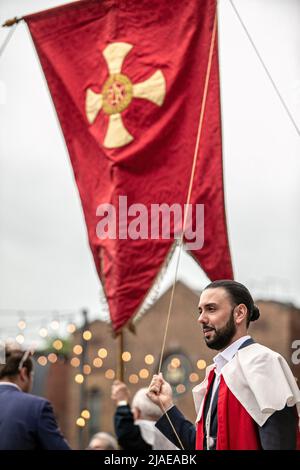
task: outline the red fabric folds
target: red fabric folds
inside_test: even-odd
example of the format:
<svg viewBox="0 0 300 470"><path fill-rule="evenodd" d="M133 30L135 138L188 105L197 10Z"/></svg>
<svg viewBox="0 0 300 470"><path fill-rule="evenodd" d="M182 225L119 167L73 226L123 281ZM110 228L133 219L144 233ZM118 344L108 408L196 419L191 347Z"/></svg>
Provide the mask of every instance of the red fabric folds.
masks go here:
<svg viewBox="0 0 300 470"><path fill-rule="evenodd" d="M218 400L218 407L217 412L218 422L217 441L216 450L260 450L261 448L257 425L245 409L228 388L222 376L221 376ZM203 416L197 424L196 445L196 450L203 450L204 439ZM208 386L205 399L206 398L214 376L214 369L209 373L208 382Z"/></svg>
<svg viewBox="0 0 300 470"><path fill-rule="evenodd" d="M193 2L186 0L151 1L145 0L89 0L74 3L25 17L45 74L65 139L82 203L90 244L99 276L103 284L115 332L123 327L137 311L148 293L174 242L174 225L172 221L170 238L120 238L118 232L115 239L99 239L96 230L101 217L97 214L97 206L108 203L118 208L120 196L126 196L128 206L136 203L143 204L149 211L146 217L150 226L150 204L184 205L186 201L196 140L216 7L216 0L204 0ZM205 220L203 248L190 252L211 279L232 278L232 269L226 229L224 206L217 38L214 50L200 145L191 198L191 204L204 204ZM129 215L127 225L135 218Z"/></svg>

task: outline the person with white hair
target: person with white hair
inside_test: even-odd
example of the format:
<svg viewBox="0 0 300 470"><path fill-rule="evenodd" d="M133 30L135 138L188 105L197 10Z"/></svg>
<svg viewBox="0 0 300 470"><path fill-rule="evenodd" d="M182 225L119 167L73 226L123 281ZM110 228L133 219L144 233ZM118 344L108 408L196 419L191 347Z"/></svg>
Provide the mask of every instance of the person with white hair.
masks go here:
<svg viewBox="0 0 300 470"><path fill-rule="evenodd" d="M109 451L118 450L118 444L116 440L111 434L104 432L99 432L93 435L87 448L87 450L107 450Z"/></svg>
<svg viewBox="0 0 300 470"><path fill-rule="evenodd" d="M152 402L147 396L147 388L141 388L134 396L130 407L129 403L130 397L130 393L128 388L125 383L117 380L113 382L111 398L115 401L117 406L114 418L115 433L119 444L123 450L175 450L177 449L155 426L156 421L161 417L162 413L159 407Z"/></svg>

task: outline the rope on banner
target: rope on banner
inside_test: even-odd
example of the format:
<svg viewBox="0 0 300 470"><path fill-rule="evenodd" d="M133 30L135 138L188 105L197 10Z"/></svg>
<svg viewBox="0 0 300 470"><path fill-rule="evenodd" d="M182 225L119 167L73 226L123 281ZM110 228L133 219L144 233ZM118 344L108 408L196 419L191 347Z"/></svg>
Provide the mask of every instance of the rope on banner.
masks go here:
<svg viewBox="0 0 300 470"><path fill-rule="evenodd" d="M174 278L169 305L167 318L160 358L159 364L158 375L161 371L162 361L165 348L167 334L171 312L173 304L174 297L175 287L177 280L178 271L181 254L183 245L183 241L187 218L188 209L190 202L196 167L197 158L199 150L201 133L202 129L205 108L208 90L208 86L211 68L216 35L217 27L217 13L216 11L214 22L209 53L208 63L206 73L204 89L203 96L200 113L199 122L196 141L190 178L187 199L185 206L183 228L179 244L179 251L176 266Z"/></svg>

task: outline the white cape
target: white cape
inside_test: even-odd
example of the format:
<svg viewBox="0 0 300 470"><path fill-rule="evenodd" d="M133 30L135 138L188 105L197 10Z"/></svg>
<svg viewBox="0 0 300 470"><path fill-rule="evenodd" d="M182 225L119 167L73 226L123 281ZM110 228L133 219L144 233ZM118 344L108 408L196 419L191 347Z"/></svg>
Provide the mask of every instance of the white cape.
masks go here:
<svg viewBox="0 0 300 470"><path fill-rule="evenodd" d="M222 374L226 384L231 391L253 419L261 427L275 411L283 409L286 406L297 406L300 425L300 391L290 368L285 360L281 355L262 345L255 343L238 350L235 356L222 368ZM208 375L215 365L209 365L206 370L206 377L202 383L193 388L194 401L197 415L196 423L200 420L202 415L205 395L208 382Z"/></svg>

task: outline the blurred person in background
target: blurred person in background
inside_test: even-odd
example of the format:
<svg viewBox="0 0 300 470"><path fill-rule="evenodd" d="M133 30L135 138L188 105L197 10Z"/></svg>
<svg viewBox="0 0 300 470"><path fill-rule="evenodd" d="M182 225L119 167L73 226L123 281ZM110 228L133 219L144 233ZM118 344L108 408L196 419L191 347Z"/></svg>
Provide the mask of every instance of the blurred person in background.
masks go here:
<svg viewBox="0 0 300 470"><path fill-rule="evenodd" d="M33 381L33 364L30 355L30 351L12 350L6 349L6 363L0 366L0 450L33 450L37 449L52 450L70 450L69 446L59 430L53 411L51 404L46 399L32 395L30 393Z"/></svg>
<svg viewBox="0 0 300 470"><path fill-rule="evenodd" d="M100 432L93 435L87 448L87 450L106 450L110 451L117 450L119 449L117 441L111 434L104 432Z"/></svg>
<svg viewBox="0 0 300 470"><path fill-rule="evenodd" d="M125 383L116 380L113 384L111 397L115 401L117 406L114 418L115 433L117 437L119 445L125 450L173 450L177 449L155 426L155 422L161 417L162 413L159 407L153 403L147 396L147 388L142 388L134 395L131 406L129 405L130 397L130 393L128 388Z"/></svg>

